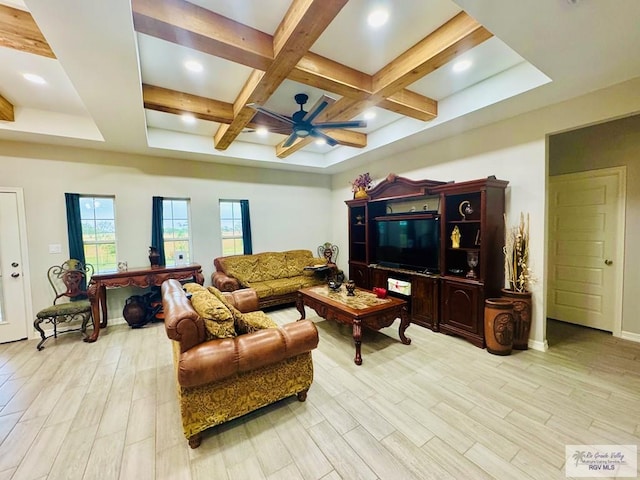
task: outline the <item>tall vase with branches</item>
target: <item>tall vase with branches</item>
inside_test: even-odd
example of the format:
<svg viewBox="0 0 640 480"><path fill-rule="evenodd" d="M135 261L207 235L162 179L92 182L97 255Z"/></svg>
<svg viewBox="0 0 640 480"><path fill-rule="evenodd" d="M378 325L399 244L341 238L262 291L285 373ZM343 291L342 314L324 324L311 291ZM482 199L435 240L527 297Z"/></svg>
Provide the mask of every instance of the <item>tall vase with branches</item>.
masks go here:
<svg viewBox="0 0 640 480"><path fill-rule="evenodd" d="M509 288L502 289L502 297L513 302L514 332L513 348L523 350L528 348L528 341L531 327L532 303L531 293L529 289L532 280L530 268L529 249L529 216L521 212L519 223L509 228L505 217L505 236L504 257L505 278Z"/></svg>

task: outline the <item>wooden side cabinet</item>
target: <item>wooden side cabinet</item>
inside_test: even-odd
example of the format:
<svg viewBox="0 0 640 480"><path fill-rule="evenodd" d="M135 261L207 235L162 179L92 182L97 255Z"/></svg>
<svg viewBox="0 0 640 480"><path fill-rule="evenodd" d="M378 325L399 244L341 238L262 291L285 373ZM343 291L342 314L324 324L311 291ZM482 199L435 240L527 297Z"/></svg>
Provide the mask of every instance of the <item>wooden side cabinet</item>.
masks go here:
<svg viewBox="0 0 640 480"><path fill-rule="evenodd" d="M361 263L349 262L349 279L354 281L358 287L366 289L370 289L369 268L367 264Z"/></svg>
<svg viewBox="0 0 640 480"><path fill-rule="evenodd" d="M439 331L438 321L439 303L439 280L436 278L414 276L411 281L412 285L411 306L411 320L412 322L435 331Z"/></svg>
<svg viewBox="0 0 640 480"><path fill-rule="evenodd" d="M442 280L442 313L439 323L440 332L462 336L478 347L484 348L484 313L483 309L484 295L484 284L473 282Z"/></svg>

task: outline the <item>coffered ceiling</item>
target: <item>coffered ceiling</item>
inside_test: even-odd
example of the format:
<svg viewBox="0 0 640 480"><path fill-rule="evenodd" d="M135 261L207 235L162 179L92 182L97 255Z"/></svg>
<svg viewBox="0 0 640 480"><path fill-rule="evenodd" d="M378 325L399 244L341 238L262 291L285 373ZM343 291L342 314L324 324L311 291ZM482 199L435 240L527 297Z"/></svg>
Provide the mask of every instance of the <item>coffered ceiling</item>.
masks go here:
<svg viewBox="0 0 640 480"><path fill-rule="evenodd" d="M511 0L175 0L24 0L0 0L0 139L59 144L224 163L333 173L497 120L639 76L640 64L632 53L640 48L640 1L550 0L516 3ZM342 145L318 145L311 136L283 147L288 134L249 105L254 104L289 117L299 108L293 98L298 92L309 95L306 111L325 94L335 99L314 121L367 120L366 128L325 131ZM388 13L388 22L374 29L366 21L372 11L382 6ZM39 86L24 79L24 73L38 74L45 82ZM272 129L265 135L257 131L259 125ZM186 68L196 63L200 71Z"/></svg>

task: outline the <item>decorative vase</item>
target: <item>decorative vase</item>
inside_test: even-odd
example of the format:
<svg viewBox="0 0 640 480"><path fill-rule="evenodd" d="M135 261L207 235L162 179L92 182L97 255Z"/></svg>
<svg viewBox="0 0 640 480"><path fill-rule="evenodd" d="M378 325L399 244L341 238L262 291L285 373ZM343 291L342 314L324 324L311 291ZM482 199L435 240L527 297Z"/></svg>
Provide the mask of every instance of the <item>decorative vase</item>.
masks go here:
<svg viewBox="0 0 640 480"><path fill-rule="evenodd" d="M508 355L512 352L513 344L514 323L513 316L513 305L511 301L501 298L490 298L485 300L484 323L486 350L490 353L497 355Z"/></svg>
<svg viewBox="0 0 640 480"><path fill-rule="evenodd" d="M150 264L152 268L157 267L159 266L160 260L160 255L157 248L150 245L149 250L149 258Z"/></svg>
<svg viewBox="0 0 640 480"><path fill-rule="evenodd" d="M364 187L359 187L357 191L354 194L354 198L357 199L364 199L368 197L368 195Z"/></svg>
<svg viewBox="0 0 640 480"><path fill-rule="evenodd" d="M513 349L524 350L528 349L528 342L531 326L532 304L532 296L531 292L519 292L502 288L501 293L501 298L511 301L513 305L514 331Z"/></svg>

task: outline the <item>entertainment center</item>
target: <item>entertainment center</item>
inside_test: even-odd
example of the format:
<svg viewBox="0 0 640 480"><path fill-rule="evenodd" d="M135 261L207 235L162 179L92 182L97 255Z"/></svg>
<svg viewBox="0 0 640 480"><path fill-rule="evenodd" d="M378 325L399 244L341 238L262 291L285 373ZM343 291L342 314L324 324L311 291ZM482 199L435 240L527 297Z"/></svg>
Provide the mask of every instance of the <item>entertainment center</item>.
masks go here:
<svg viewBox="0 0 640 480"><path fill-rule="evenodd" d="M348 200L349 250L349 276L358 286L368 289L379 287L386 288L390 295L407 300L409 307L411 322L433 330L464 337L476 346L484 347L484 300L499 295L504 283L503 261L505 192L508 182L494 177L456 183L427 180L412 180L389 173L388 177L370 190L367 198Z"/></svg>

